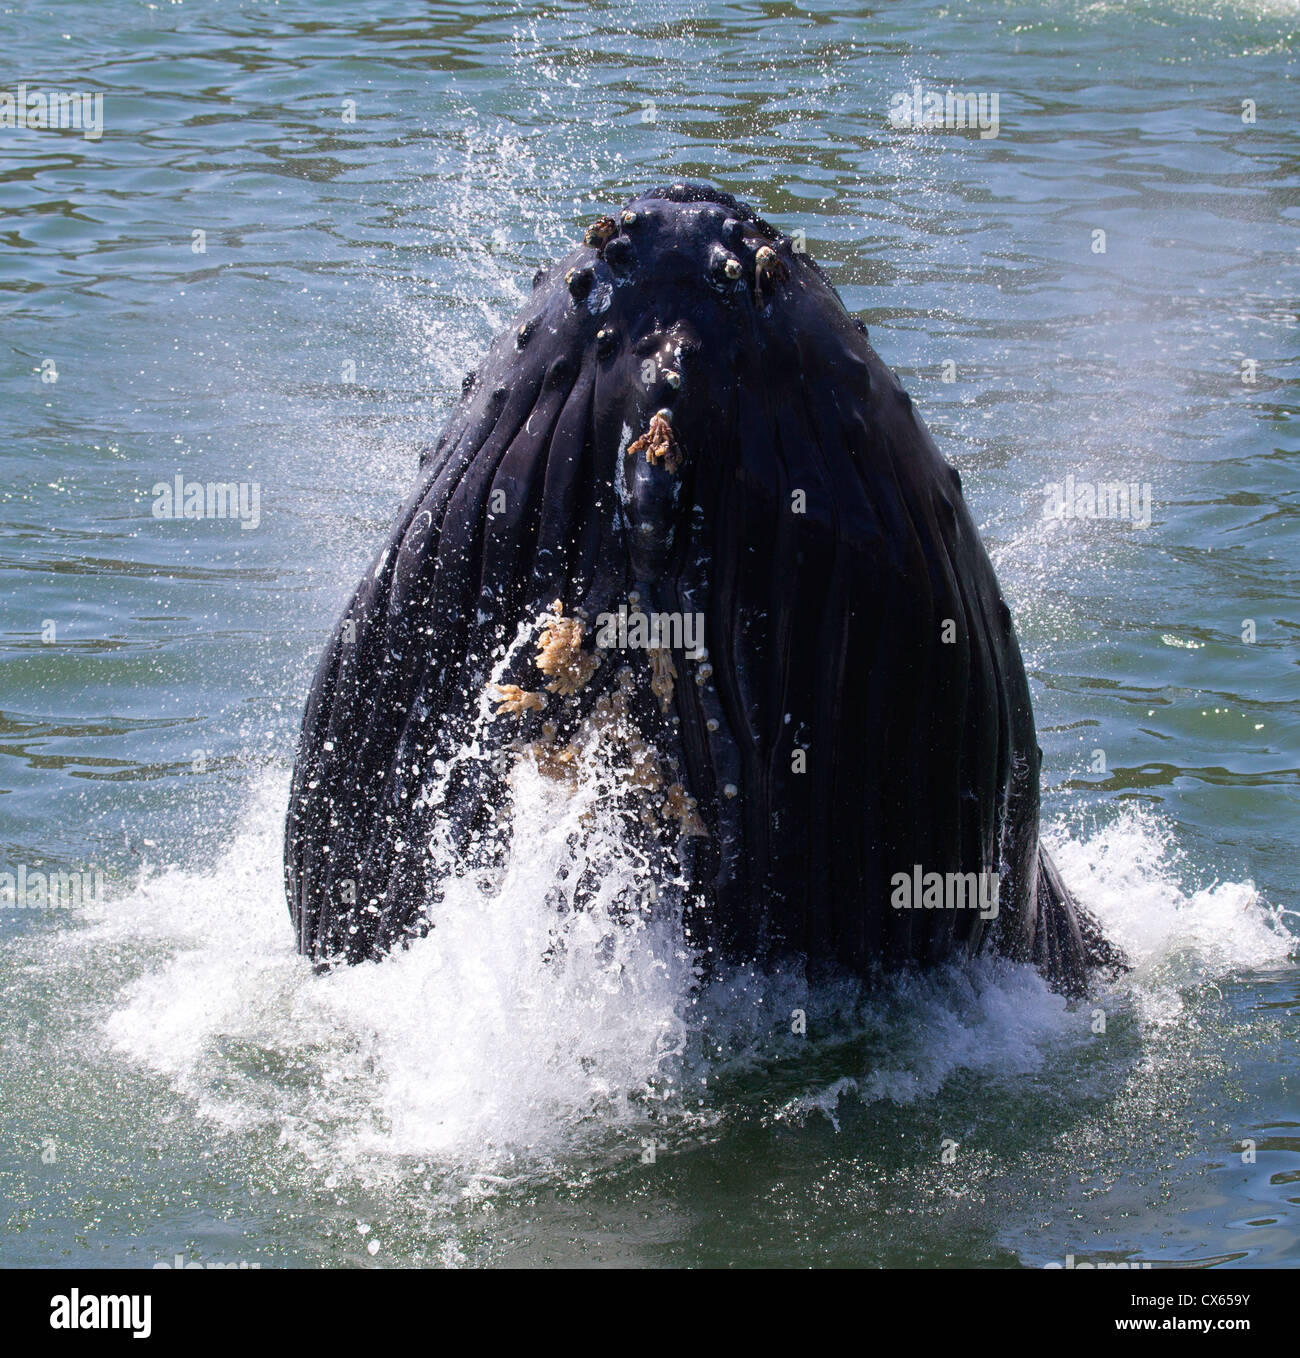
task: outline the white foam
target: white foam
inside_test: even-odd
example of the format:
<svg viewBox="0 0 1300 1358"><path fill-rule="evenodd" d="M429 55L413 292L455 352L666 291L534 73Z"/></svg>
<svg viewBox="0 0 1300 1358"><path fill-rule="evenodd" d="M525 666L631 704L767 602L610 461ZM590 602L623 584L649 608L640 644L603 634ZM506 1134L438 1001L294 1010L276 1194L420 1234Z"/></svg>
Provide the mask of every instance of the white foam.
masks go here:
<svg viewBox="0 0 1300 1358"><path fill-rule="evenodd" d="M924 973L906 972L890 980L860 1003L847 1029L869 1056L862 1067L790 1099L773 1115L776 1120L803 1121L813 1111L828 1116L838 1131L840 1100L851 1097L866 1105L880 1100L904 1106L938 1094L948 1080L962 1072L1006 1081L1040 1070L1061 1041L1081 1037L1083 1029L1076 1013L1030 968L990 957L965 968L950 967Z"/></svg>
<svg viewBox="0 0 1300 1358"><path fill-rule="evenodd" d="M1062 1044L1086 1039L1088 1010L1066 1004L1032 969L989 958L970 968L903 974L870 993L848 984L811 990L798 976L734 971L697 995L691 957L675 920L620 919L616 892L639 881L643 866L607 826L593 838L583 797L565 797L527 767L519 776L516 836L503 873L454 881L429 936L384 961L317 976L293 951L280 870L284 778L268 776L256 784L227 855L209 870L161 871L67 939L70 949L139 948L143 970L116 1001L105 1027L116 1049L167 1078L219 1127L274 1127L283 1143L336 1173L363 1173L417 1155L481 1193L570 1153L617 1144L622 1154L672 1121L685 1128L723 1115L708 1087L767 1064L799 1058L818 1043L844 1043L844 1066L832 1082L811 1082L771 1114L800 1120L818 1110L837 1120L843 1098L905 1104L930 1097L961 1072L1010 1081L1042 1069ZM1296 941L1247 881L1185 889L1167 828L1149 813L1127 811L1091 836L1058 834L1052 849L1066 879L1136 965L1115 987L1115 1003L1130 1003L1144 1023L1167 1023L1181 1011L1180 985L1285 961ZM599 897L585 909L556 911L556 895L572 892L575 839L603 859ZM795 1009L807 1013L807 1037L790 1033Z"/></svg>
<svg viewBox="0 0 1300 1358"><path fill-rule="evenodd" d="M1106 932L1128 955L1140 973L1178 958L1204 976L1222 975L1239 969L1283 964L1293 952L1297 941L1284 924L1284 911L1265 902L1250 881L1184 886L1182 881L1192 874L1167 823L1150 810L1129 807L1092 834L1071 833L1058 826L1046 835L1054 857L1071 890L1093 911Z"/></svg>
<svg viewBox="0 0 1300 1358"><path fill-rule="evenodd" d="M1187 994L1191 989L1247 969L1280 966L1296 953L1297 941L1285 924L1285 911L1264 901L1250 881L1212 883L1185 888L1180 879L1190 873L1183 855L1163 820L1151 810L1127 807L1103 828L1089 835L1058 832L1052 851L1069 887L1094 914L1108 937L1123 950L1134 969L1116 987L1135 1011L1144 1027L1152 1032L1178 1023L1187 1012Z"/></svg>
<svg viewBox="0 0 1300 1358"><path fill-rule="evenodd" d="M232 1129L277 1121L283 1139L315 1160L356 1164L371 1156L427 1155L480 1169L525 1158L536 1161L647 1120L647 1106L671 1097L673 1070L684 1045L684 1014L693 964L674 921L622 918L614 896L637 881L643 865L604 839L607 861L597 898L584 909L556 913L556 885L572 881L572 845L587 804L558 794L525 768L520 798L527 806L506 871L490 880L470 875L450 883L431 934L384 961L317 976L293 951L279 862L284 779L259 782L228 854L209 872L162 872L104 911L77 945L91 949L128 940L168 945L171 955L128 986L106 1024L115 1047L168 1077L213 1120Z"/></svg>

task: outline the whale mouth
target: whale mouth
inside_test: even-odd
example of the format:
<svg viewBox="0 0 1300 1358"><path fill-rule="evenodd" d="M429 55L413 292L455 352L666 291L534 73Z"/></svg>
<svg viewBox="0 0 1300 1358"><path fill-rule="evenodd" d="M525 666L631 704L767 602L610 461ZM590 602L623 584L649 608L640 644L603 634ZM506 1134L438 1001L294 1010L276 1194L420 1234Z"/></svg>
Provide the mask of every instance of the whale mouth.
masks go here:
<svg viewBox="0 0 1300 1358"><path fill-rule="evenodd" d="M376 957L424 930L449 874L495 871L509 845L511 772L522 759L563 781L584 761L603 761L630 842L678 891L691 933L709 955L770 965L782 957L863 976L896 963L967 958L991 943L1077 990L1090 944L1058 878L1039 863L1038 756L1028 690L1011 620L952 468L943 460L907 396L809 254L738 199L708 185L683 182L657 188L589 224L577 249L537 277L532 297L474 374L322 660L308 704L286 826L286 882L300 949L322 964ZM892 909L890 896L898 878L996 879L998 910Z"/></svg>

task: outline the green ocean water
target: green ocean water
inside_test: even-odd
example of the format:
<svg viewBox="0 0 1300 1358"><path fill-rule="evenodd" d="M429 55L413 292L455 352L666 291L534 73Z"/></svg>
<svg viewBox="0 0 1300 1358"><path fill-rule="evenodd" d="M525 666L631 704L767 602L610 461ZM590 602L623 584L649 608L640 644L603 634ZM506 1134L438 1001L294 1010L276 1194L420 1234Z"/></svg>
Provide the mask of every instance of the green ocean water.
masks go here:
<svg viewBox="0 0 1300 1358"><path fill-rule="evenodd" d="M484 1264L1042 1266L1068 1257L1165 1265L1292 1266L1300 1257L1296 927L1300 725L1296 275L1300 190L1295 74L1300 6L1289 3L690 4L104 3L13 4L0 11L0 88L102 93L103 132L0 127L0 872L102 874L103 898L81 909L0 908L0 1264ZM316 978L293 953L279 870L280 830L298 720L315 658L473 363L526 297L533 269L571 248L586 221L655 181L708 178L806 239L956 465L1015 614L1037 706L1050 839L1068 881L1138 963L1132 975L1070 1008L1021 967L905 978L871 995L737 973L701 995L671 935L648 930L609 950L578 935L562 972L541 964L546 883L563 857L563 823L540 794L505 890L465 890L438 938L382 965ZM997 94L997 136L891 126L893 100L916 90ZM1046 518L1043 506L1064 482L1145 487L1151 521ZM158 519L154 488L181 479L256 487L246 519ZM807 1039L789 1034L793 1008L812 1016Z"/></svg>

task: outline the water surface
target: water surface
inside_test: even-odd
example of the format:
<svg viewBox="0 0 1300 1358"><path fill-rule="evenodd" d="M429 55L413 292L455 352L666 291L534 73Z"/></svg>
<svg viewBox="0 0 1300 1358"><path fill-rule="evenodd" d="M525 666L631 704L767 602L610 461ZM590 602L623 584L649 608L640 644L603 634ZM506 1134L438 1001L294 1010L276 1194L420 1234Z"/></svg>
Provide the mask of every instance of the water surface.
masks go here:
<svg viewBox="0 0 1300 1358"><path fill-rule="evenodd" d="M105 872L106 903L86 911L0 910L0 1263L123 1265L174 1259L255 1264L789 1264L1037 1266L1076 1257L1221 1266L1294 1264L1300 1256L1300 1110L1296 1093L1297 606L1296 5L1205 0L931 6L787 3L337 5L84 2L10 7L0 18L7 73L0 84L103 92L105 135L0 128L0 496L0 867ZM439 934L384 965L316 979L293 954L279 871L280 827L297 723L315 657L473 362L523 301L533 269L572 247L585 221L656 180L709 178L808 241L956 464L1014 610L1037 704L1050 836L1068 880L1139 964L1127 979L1070 1008L1021 967L906 978L871 996L737 974L701 996L672 930L572 933L563 969L545 964L546 882L563 859L563 815L538 790L504 890L463 890ZM890 100L915 86L998 93L999 136L894 130ZM258 486L258 524L155 519L153 486L178 476ZM1151 522L1045 520L1045 495L1064 477L1150 486ZM789 1034L792 1009L810 1013L808 1038Z"/></svg>

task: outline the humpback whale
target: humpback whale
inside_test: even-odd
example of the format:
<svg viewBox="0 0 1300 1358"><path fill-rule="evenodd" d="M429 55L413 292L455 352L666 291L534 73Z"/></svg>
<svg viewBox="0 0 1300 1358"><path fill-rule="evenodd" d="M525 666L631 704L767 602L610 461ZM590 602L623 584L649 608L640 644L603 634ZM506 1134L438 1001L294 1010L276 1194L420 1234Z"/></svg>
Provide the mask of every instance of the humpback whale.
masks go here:
<svg viewBox="0 0 1300 1358"><path fill-rule="evenodd" d="M628 832L671 862L688 938L703 958L869 977L893 967L958 961L988 950L1034 964L1063 994L1083 993L1090 968L1118 957L1066 888L1039 840L1040 749L1013 621L951 465L942 457L910 399L811 256L738 199L704 184L678 183L651 190L587 227L581 246L535 278L531 299L471 375L437 443L422 451L417 481L333 633L309 691L292 782L285 839L286 889L299 950L323 968L377 958L427 931L446 877L498 862L511 834L511 769L522 759L561 784L597 751L611 769Z"/></svg>

